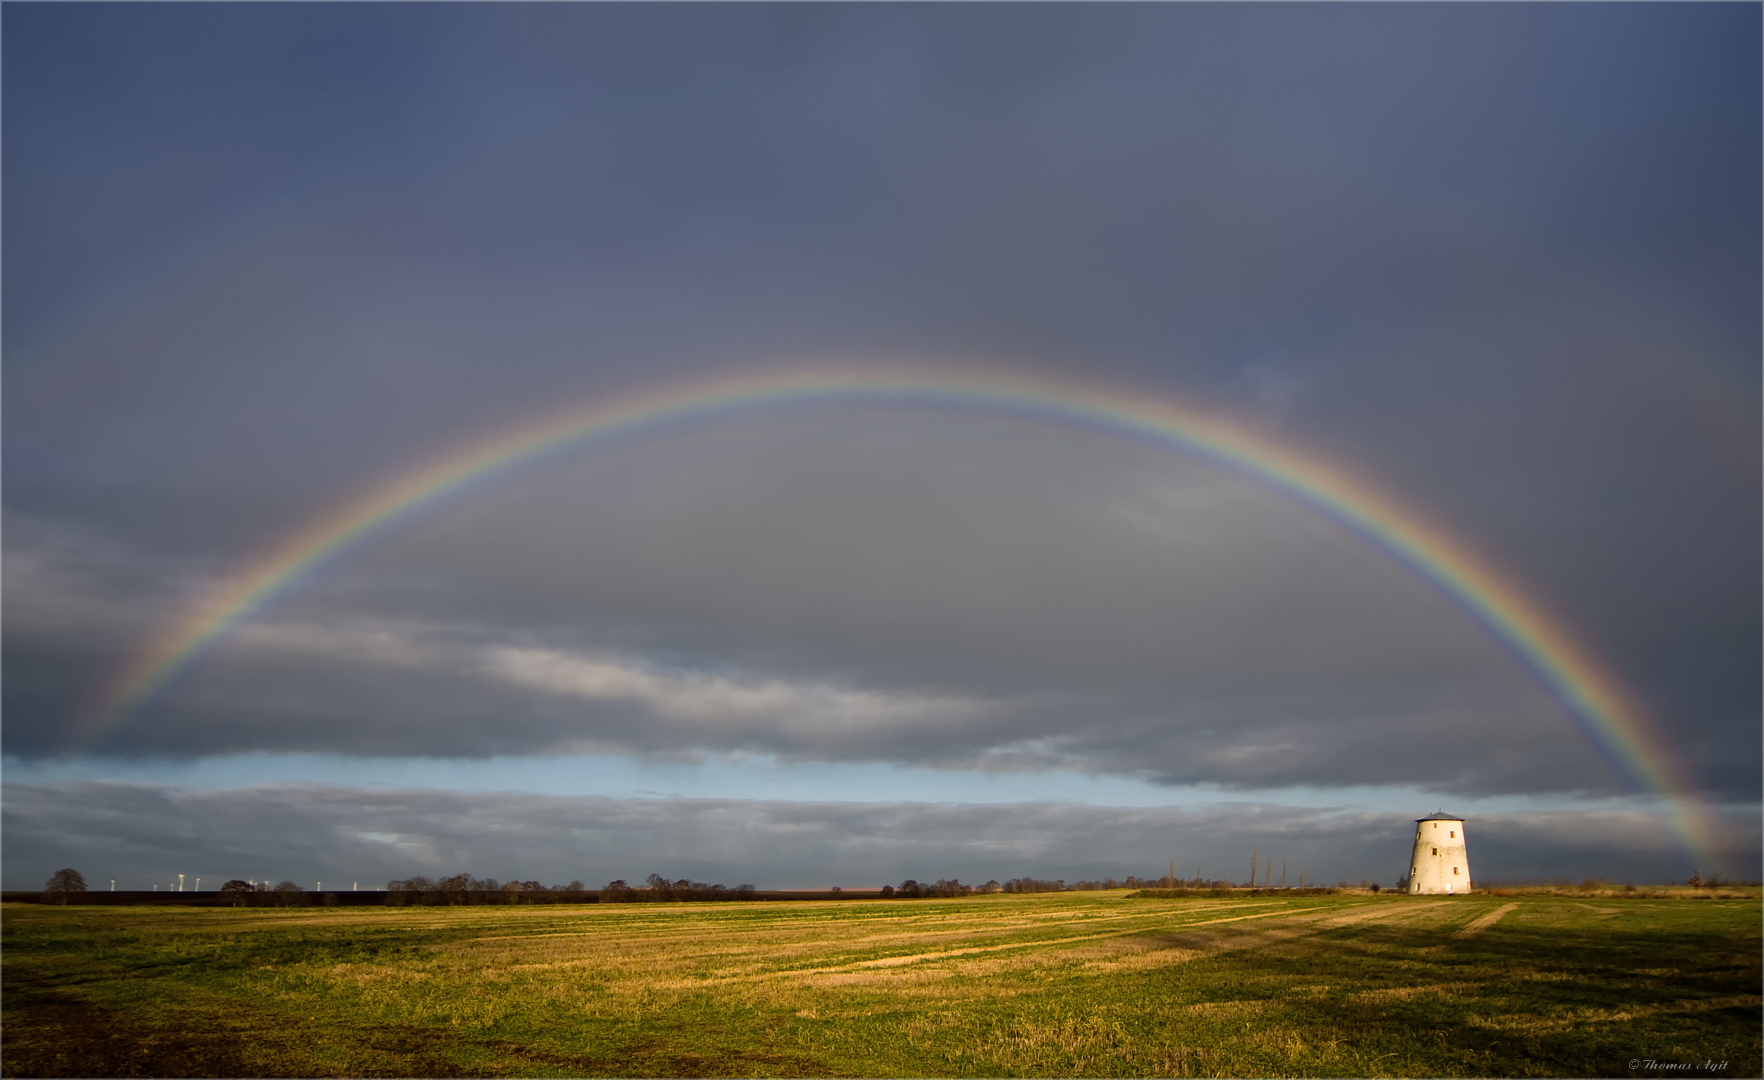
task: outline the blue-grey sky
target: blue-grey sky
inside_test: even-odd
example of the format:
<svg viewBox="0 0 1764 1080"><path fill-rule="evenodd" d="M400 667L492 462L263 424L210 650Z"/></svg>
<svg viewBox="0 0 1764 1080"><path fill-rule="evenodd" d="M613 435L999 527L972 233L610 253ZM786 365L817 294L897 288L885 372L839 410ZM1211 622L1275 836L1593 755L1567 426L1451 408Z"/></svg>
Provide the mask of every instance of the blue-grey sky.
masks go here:
<svg viewBox="0 0 1764 1080"><path fill-rule="evenodd" d="M76 718L118 667L231 570L380 479L565 405L827 363L1029 374L1208 409L1353 475L1478 552L1616 674L1708 801L1727 873L1760 873L1760 10L1748 5L40 5L4 8L5 884L29 888L61 865L143 886L171 874L357 879L457 871L557 881L681 873L778 887L928 877L1152 875L1170 855L1230 866L1248 846L1304 852L1319 879L1395 878L1408 820L1442 806L1470 816L1481 878L1569 875L1657 880L1690 872L1655 810L1513 654L1438 590L1371 544L1247 475L1108 432L957 410L833 403L681 425L522 470L397 526L298 583L97 744L77 739Z"/></svg>

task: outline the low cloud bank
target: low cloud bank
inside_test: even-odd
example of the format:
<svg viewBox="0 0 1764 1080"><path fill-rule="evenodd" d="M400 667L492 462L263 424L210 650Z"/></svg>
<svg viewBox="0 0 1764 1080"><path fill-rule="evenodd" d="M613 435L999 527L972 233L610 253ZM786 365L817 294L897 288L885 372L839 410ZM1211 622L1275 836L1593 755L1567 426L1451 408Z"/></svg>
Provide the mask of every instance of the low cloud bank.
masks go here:
<svg viewBox="0 0 1764 1080"><path fill-rule="evenodd" d="M7 785L4 809L4 888L35 889L57 868L73 865L97 888L142 889L174 881L178 873L216 883L237 877L381 888L391 878L462 871L553 883L579 879L594 887L618 877L637 881L649 873L766 887L875 886L904 879L1085 878L1161 875L1174 857L1180 874L1245 880L1253 848L1278 881L1283 865L1290 883L1375 880L1389 886L1406 868L1411 822L1406 817L1348 807L1307 809L1244 803L1195 808L1120 808L1053 802L1005 804L793 802L720 799L640 799L278 785L209 792L154 784L99 783ZM1483 815L1468 822L1473 864L1478 880L1601 878L1646 883L1681 879L1687 866L1660 819L1639 811L1558 811ZM1759 876L1760 829L1755 808L1737 808L1720 822L1733 876Z"/></svg>
<svg viewBox="0 0 1764 1080"><path fill-rule="evenodd" d="M573 537L595 552L596 566L462 590L395 585L411 567L399 552L339 577L245 623L156 698L109 731L97 754L185 759L270 751L449 758L603 752L649 756L759 752L798 762L881 762L961 769L1082 772L1254 789L1304 784L1404 784L1466 795L1619 792L1622 783L1576 732L1566 714L1487 635L1420 582L1269 495L1223 478L1156 488L1180 505L1163 517L1118 490L1114 499L993 522L978 511L900 492L859 501L894 510L800 544L809 554L762 566L792 533L766 531L811 511L738 470L723 487L761 489L737 510L647 518L615 536L596 518L529 533ZM26 760L85 750L75 740L92 695L153 629L130 613L174 599L116 583L177 576L71 534L28 522L21 538L7 534L6 751ZM458 527L467 559L498 550L499 573L532 572L545 555L518 548L527 532ZM654 537L715 537L689 558ZM1157 520L1107 528L1117 501ZM884 532L890 520L937 523L898 539ZM869 551L916 559L878 570ZM591 485L564 505L600 506Z"/></svg>

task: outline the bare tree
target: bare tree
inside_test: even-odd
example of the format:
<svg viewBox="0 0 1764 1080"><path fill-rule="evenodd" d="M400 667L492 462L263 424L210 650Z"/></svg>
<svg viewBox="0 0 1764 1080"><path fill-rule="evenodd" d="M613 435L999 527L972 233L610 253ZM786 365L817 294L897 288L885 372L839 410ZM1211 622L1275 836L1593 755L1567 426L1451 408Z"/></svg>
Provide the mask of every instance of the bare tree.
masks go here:
<svg viewBox="0 0 1764 1080"><path fill-rule="evenodd" d="M406 879L388 881L388 890L387 903L392 906L415 905L433 903L439 895L437 883L425 876L419 875Z"/></svg>
<svg viewBox="0 0 1764 1080"><path fill-rule="evenodd" d="M443 903L450 905L462 905L468 903L470 898L468 894L473 880L469 873L460 873L442 879L438 884L443 897Z"/></svg>
<svg viewBox="0 0 1764 1080"><path fill-rule="evenodd" d="M84 894L87 890L87 885L83 877L76 869L65 868L55 872L46 884L44 899L66 905L71 894Z"/></svg>
<svg viewBox="0 0 1764 1080"><path fill-rule="evenodd" d="M220 890L220 897L222 901L230 901L234 907L245 906L248 901L256 892L256 887L247 881L239 879L233 879L224 883Z"/></svg>

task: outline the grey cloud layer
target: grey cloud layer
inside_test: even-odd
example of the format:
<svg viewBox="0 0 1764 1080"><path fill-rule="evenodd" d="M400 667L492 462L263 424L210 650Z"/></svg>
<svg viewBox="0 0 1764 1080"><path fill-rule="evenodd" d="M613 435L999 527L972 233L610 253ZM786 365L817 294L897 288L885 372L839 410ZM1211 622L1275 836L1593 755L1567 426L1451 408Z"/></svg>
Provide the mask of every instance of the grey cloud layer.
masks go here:
<svg viewBox="0 0 1764 1080"><path fill-rule="evenodd" d="M1070 804L795 803L727 800L643 800L282 786L204 792L128 783L55 786L9 785L5 808L5 888L34 888L56 869L70 864L101 887L146 888L184 874L218 882L236 876L382 887L391 878L459 872L560 883L577 878L595 887L615 878L638 879L652 872L761 887L873 887L907 878L955 877L973 882L1027 875L1052 878L1161 875L1172 857L1183 874L1244 880L1252 848L1286 864L1292 883L1302 868L1310 882L1373 879L1388 885L1405 870L1413 824L1407 818L1350 808L1304 809L1240 803L1201 810L1108 808ZM1675 878L1675 854L1657 819L1644 814L1608 811L1489 815L1469 821L1473 867L1479 880L1611 878L1645 883ZM1759 831L1755 817L1733 815L1720 826L1742 872L1756 875Z"/></svg>
<svg viewBox="0 0 1764 1080"><path fill-rule="evenodd" d="M400 529L245 625L111 740L110 750L181 755L257 749L460 755L612 748L656 754L757 750L805 760L882 760L992 769L1066 768L1220 784L1412 783L1463 791L1592 790L1618 783L1525 670L1460 609L1361 538L1253 482L1171 452L1096 434L986 418L886 412L712 427L542 470ZM76 611L106 612L103 598L69 584L77 565L20 579L8 631L44 649L123 637L97 616L89 627L61 625ZM11 753L54 753L65 731L21 709L7 731ZM11 691L22 701L48 700L66 664L23 667ZM48 547L27 566L56 566Z"/></svg>
<svg viewBox="0 0 1764 1080"><path fill-rule="evenodd" d="M58 751L79 703L195 586L379 476L563 402L823 356L975 357L1210 403L1338 459L1492 557L1632 685L1707 788L1756 799L1759 788L1759 187L1758 10L1741 6L1601 7L99 8L12 5L5 20L6 750ZM870 427L841 415L745 443L740 432L684 433L602 477L541 474L399 533L269 613L265 630L384 629L450 661L428 667L242 637L107 752L191 754L255 747L469 755L590 744L660 753L750 744L790 754L1123 770L1227 784L1421 779L1470 791L1606 789L1613 779L1513 665L1415 583L1242 488L1078 438L918 419ZM668 719L660 671L746 688L815 687L968 708L942 729L822 737L740 713L720 733ZM625 663L625 694L582 695L483 675L496 647Z"/></svg>

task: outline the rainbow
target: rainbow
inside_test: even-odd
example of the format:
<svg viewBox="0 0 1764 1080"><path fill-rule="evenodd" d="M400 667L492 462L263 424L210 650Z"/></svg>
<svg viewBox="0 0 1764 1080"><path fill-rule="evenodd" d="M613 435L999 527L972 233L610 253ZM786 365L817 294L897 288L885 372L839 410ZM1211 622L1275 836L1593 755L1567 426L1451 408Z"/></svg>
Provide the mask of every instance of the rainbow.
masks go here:
<svg viewBox="0 0 1764 1080"><path fill-rule="evenodd" d="M1478 620L1556 696L1587 737L1629 781L1664 798L1669 819L1688 853L1713 866L1714 838L1688 776L1614 677L1558 621L1486 562L1412 512L1337 467L1212 415L1164 400L1020 375L888 370L799 371L728 378L606 400L562 411L457 449L368 490L256 555L129 660L102 689L80 722L79 744L90 746L117 728L225 635L319 567L426 506L554 454L684 421L701 421L764 408L872 402L984 410L1084 425L1180 449L1248 474L1335 519L1417 572Z"/></svg>

